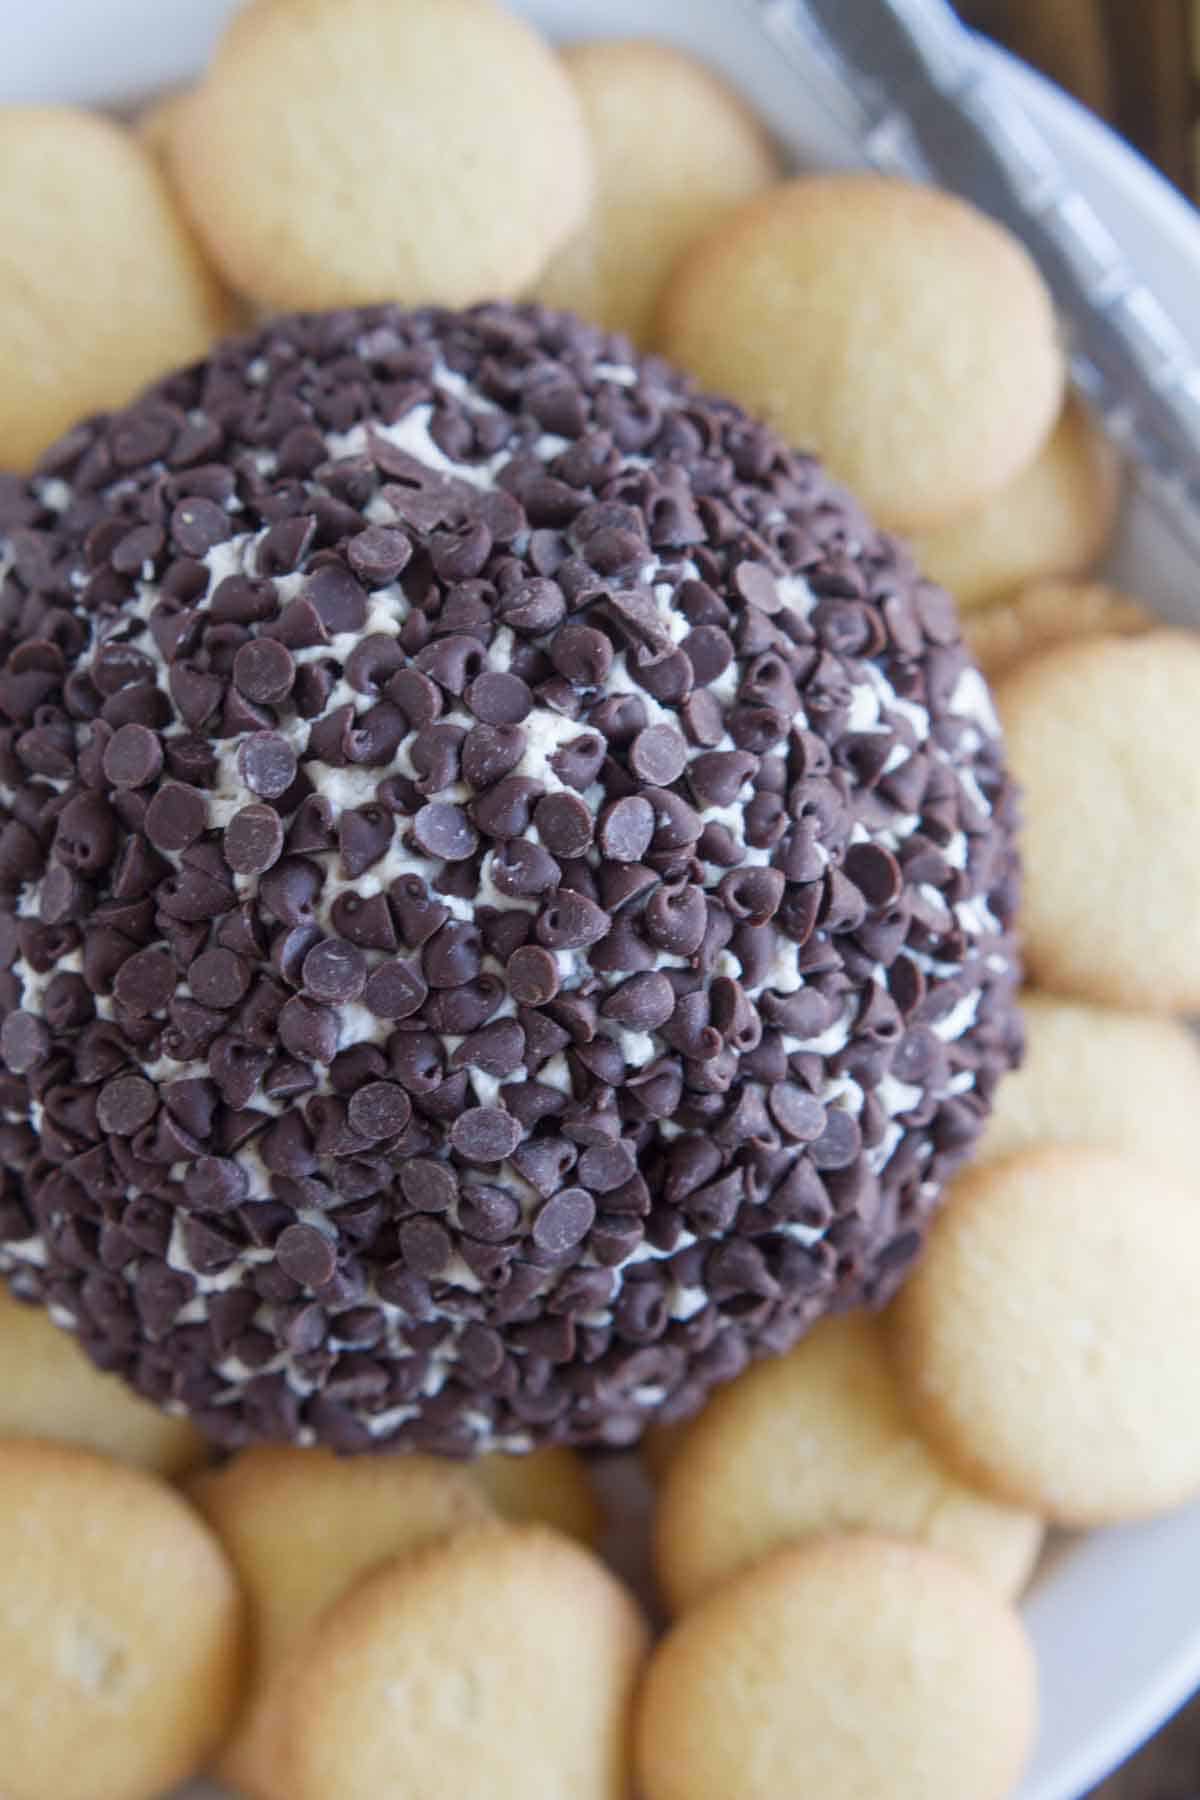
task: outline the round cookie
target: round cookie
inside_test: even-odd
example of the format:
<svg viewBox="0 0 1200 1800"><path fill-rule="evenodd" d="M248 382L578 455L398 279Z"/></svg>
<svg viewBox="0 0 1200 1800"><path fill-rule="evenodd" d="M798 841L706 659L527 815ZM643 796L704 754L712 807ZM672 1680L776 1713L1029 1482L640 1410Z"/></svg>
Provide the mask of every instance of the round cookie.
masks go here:
<svg viewBox="0 0 1200 1800"><path fill-rule="evenodd" d="M1195 826L1200 814L1200 761L1188 751L1200 711L1200 637L1164 629L1129 638L1103 638L1065 645L1013 670L995 689L1012 765L1023 786L1024 944L1030 981L1046 990L1140 1011L1185 1011L1200 1008L1200 860Z"/></svg>
<svg viewBox="0 0 1200 1800"><path fill-rule="evenodd" d="M634 1441L651 1419L684 1416L753 1357L787 1348L824 1311L885 1300L916 1255L943 1182L964 1160L1017 1047L1014 804L995 717L948 598L818 470L736 409L566 314L495 304L462 314L385 308L280 319L157 387L124 414L90 422L59 449L54 478L0 483L0 555L11 561L0 625L0 699L14 723L0 742L0 1094L10 1121L0 1132L0 1263L76 1325L89 1353L153 1400L179 1402L222 1447L265 1440L459 1453Z"/></svg>
<svg viewBox="0 0 1200 1800"><path fill-rule="evenodd" d="M1192 1030L1181 1022L1083 1004L1029 991L1021 996L1026 1038L1023 1063L1001 1083L974 1160L979 1164L1047 1143L1082 1143L1127 1154L1178 1179L1193 1181L1196 1168L1196 1122L1200 1114L1200 1047Z"/></svg>
<svg viewBox="0 0 1200 1800"><path fill-rule="evenodd" d="M467 1467L420 1456L346 1459L324 1451L262 1446L243 1452L220 1468L200 1474L189 1486L189 1494L222 1541L238 1573L249 1603L253 1650L248 1690L234 1735L224 1744L218 1764L220 1775L238 1789L263 1800L285 1799L279 1784L284 1701L297 1667L310 1653L314 1625L322 1613L374 1565L415 1550L489 1516L490 1511Z"/></svg>
<svg viewBox="0 0 1200 1800"><path fill-rule="evenodd" d="M635 1763L642 1800L807 1800L817 1795L857 1800L1004 1800L1017 1780L1032 1742L1037 1682L1031 1646L1012 1607L952 1559L921 1545L865 1535L829 1537L778 1552L718 1589L674 1626L652 1657L639 1697L635 1726Z"/></svg>
<svg viewBox="0 0 1200 1800"><path fill-rule="evenodd" d="M559 1800L627 1800L630 1701L648 1637L632 1597L597 1560L569 1540L544 1527L496 1525L477 1528L377 1572L332 1608L292 1684L287 1711L286 1789L293 1800L377 1800L381 1794L403 1792L407 1800Z"/></svg>
<svg viewBox="0 0 1200 1800"><path fill-rule="evenodd" d="M70 108L0 107L0 350L0 469L25 470L80 415L126 403L145 383L172 366L201 355L229 324L224 299L179 217L154 159L133 133L110 120Z"/></svg>
<svg viewBox="0 0 1200 1800"><path fill-rule="evenodd" d="M713 388L730 394L793 442L815 450L885 526L927 532L969 512L1017 477L1044 446L1059 410L1065 373L1049 296L1029 256L1015 239L959 199L931 188L873 175L839 173L798 178L745 204L702 239L675 265L661 299L656 336L663 350Z"/></svg>
<svg viewBox="0 0 1200 1800"><path fill-rule="evenodd" d="M1142 603L1100 582L1047 581L1035 583L1004 600L968 613L963 622L963 633L988 681L995 682L1012 672L1017 666L1050 649L1087 638L1139 635L1156 627L1156 617Z"/></svg>
<svg viewBox="0 0 1200 1800"><path fill-rule="evenodd" d="M179 1495L149 1475L75 1447L30 1441L0 1441L0 1536L4 1542L5 1573L0 1588L0 1791L16 1800L155 1800L198 1769L230 1724L241 1680L242 1607L233 1574L216 1540Z"/></svg>
<svg viewBox="0 0 1200 1800"><path fill-rule="evenodd" d="M478 1458L469 1468L500 1516L516 1522L541 1522L594 1547L600 1536L603 1523L602 1508L582 1457L568 1450L552 1446L522 1455L491 1454Z"/></svg>
<svg viewBox="0 0 1200 1800"><path fill-rule="evenodd" d="M171 154L176 183L211 253L232 287L267 308L312 308L386 300L464 304L524 290L584 217L591 190L590 149L577 98L555 55L528 25L489 0L254 0L227 28L212 66L172 133Z"/></svg>
<svg viewBox="0 0 1200 1800"><path fill-rule="evenodd" d="M969 513L919 540L914 549L925 573L948 589L964 611L984 605L1028 583L1083 574L1100 559L1113 529L1121 498L1121 463L1108 437L1092 422L1080 401L1070 398L1042 452L1007 485Z"/></svg>
<svg viewBox="0 0 1200 1800"><path fill-rule="evenodd" d="M959 1182L924 1259L892 1313L892 1337L904 1391L921 1428L964 1475L1010 1503L1032 1507L1057 1524L1085 1527L1170 1509L1200 1491L1200 1422L1185 1374L1200 1358L1200 1218L1193 1186L1129 1156L1089 1147L1055 1144L969 1171Z"/></svg>
<svg viewBox="0 0 1200 1800"><path fill-rule="evenodd" d="M170 1415L132 1394L116 1377L99 1372L69 1333L59 1329L42 1308L14 1300L0 1281L0 1438L43 1438L79 1445L168 1477L178 1476L204 1460L207 1446L190 1421Z"/></svg>
<svg viewBox="0 0 1200 1800"><path fill-rule="evenodd" d="M580 99L592 142L596 187L590 216L580 232L554 257L532 290L539 300L574 311L642 344L648 343L656 300L671 266L685 248L726 211L778 178L781 164L763 126L740 96L700 61L671 46L642 39L604 41L568 46L561 55Z"/></svg>
<svg viewBox="0 0 1200 1800"><path fill-rule="evenodd" d="M1020 1592L1032 1569L1043 1533L1035 1515L998 1504L964 1486L918 1436L900 1398L877 1319L858 1315L823 1322L787 1356L760 1365L715 1395L684 1436L665 1473L655 1524L655 1565L663 1595L674 1613L696 1604L718 1585L783 1544L825 1533L862 1530L918 1540L958 1558L1006 1596Z"/></svg>

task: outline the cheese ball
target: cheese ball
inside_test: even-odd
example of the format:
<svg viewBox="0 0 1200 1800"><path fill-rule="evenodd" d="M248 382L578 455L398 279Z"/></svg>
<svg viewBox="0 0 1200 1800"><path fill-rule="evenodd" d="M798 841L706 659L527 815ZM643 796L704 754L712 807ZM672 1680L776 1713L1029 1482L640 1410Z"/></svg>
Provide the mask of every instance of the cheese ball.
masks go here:
<svg viewBox="0 0 1200 1800"><path fill-rule="evenodd" d="M822 472L741 411L567 314L495 304L462 314L382 308L280 319L63 439L32 480L0 486L0 993L4 1162L0 1266L109 1368L230 1447L258 1439L460 1453L634 1441L649 1421L682 1415L755 1356L787 1348L826 1310L885 1300L915 1257L944 1180L969 1150L1016 1050L1013 801L992 709L949 602Z"/></svg>

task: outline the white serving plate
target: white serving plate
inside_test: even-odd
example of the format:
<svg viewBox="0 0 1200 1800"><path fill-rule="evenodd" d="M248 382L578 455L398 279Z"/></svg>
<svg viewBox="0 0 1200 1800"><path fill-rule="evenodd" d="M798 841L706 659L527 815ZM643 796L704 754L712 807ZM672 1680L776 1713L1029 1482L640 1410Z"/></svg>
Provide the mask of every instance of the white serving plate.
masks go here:
<svg viewBox="0 0 1200 1800"><path fill-rule="evenodd" d="M1042 1733L1031 1769L1014 1800L1075 1800L1136 1747L1200 1682L1200 1509L1199 1504L1168 1518L1063 1542L1045 1562L1023 1606L1040 1660ZM128 107L161 89L186 81L201 65L221 23L239 0L190 0L165 8L160 0L57 0L50 8L28 0L0 0L4 14L0 101L66 101ZM701 54L744 91L800 164L848 164L859 160L855 144L794 77L737 0L515 0L516 7L561 40L591 36L656 35ZM1194 296L1200 284L1200 217L1142 160L1058 90L996 51L997 62L1059 151L1074 177L1184 324L1194 319ZM1173 618L1197 622L1200 574L1167 535L1134 488L1112 564L1114 574ZM179 1800L220 1800L216 1789L201 1783Z"/></svg>

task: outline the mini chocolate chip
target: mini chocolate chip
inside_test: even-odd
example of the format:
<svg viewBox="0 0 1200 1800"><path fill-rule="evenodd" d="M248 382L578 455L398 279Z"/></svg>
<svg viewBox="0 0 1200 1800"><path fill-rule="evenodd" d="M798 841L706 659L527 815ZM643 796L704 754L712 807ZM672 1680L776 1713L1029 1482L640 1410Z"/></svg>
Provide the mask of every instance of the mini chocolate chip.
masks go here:
<svg viewBox="0 0 1200 1800"><path fill-rule="evenodd" d="M466 704L475 717L483 723L498 726L522 724L532 709L532 696L526 682L512 672L485 670L470 683L464 694Z"/></svg>
<svg viewBox="0 0 1200 1800"><path fill-rule="evenodd" d="M651 897L642 916L642 927L647 938L654 945L673 954L687 956L698 950L704 938L707 922L707 909L703 890L695 885L684 883L659 888Z"/></svg>
<svg viewBox="0 0 1200 1800"><path fill-rule="evenodd" d="M342 812L338 821L337 832L342 874L349 880L355 880L386 856L394 835L395 823L392 815L382 804L372 804Z"/></svg>
<svg viewBox="0 0 1200 1800"><path fill-rule="evenodd" d="M336 896L330 910L331 923L341 936L363 948L392 951L397 947L396 927L386 897L380 894L367 896L345 891Z"/></svg>
<svg viewBox="0 0 1200 1800"><path fill-rule="evenodd" d="M330 634L339 634L360 631L367 618L366 595L361 585L343 565L333 561L313 571L305 587L302 599L314 608L322 624Z"/></svg>
<svg viewBox="0 0 1200 1800"><path fill-rule="evenodd" d="M460 1357L472 1375L482 1383L499 1374L505 1359L505 1341L498 1332L477 1322L471 1322L459 1338L458 1349Z"/></svg>
<svg viewBox="0 0 1200 1800"><path fill-rule="evenodd" d="M143 787L154 781L162 769L163 753L161 744L155 733L142 724L130 723L120 726L104 749L103 768L108 781L118 788L135 789Z"/></svg>
<svg viewBox="0 0 1200 1800"><path fill-rule="evenodd" d="M132 1136L153 1117L158 1107L158 1097L152 1083L136 1075L122 1075L104 1084L97 1097L97 1120L103 1131L127 1137Z"/></svg>
<svg viewBox="0 0 1200 1800"><path fill-rule="evenodd" d="M778 912L784 894L785 878L781 870L762 866L731 869L722 879L718 887L718 893L722 904L731 917L745 921L752 926L763 926Z"/></svg>
<svg viewBox="0 0 1200 1800"><path fill-rule="evenodd" d="M423 945L422 966L424 975L430 986L436 988L456 987L474 980L479 975L481 960L481 941L478 927L464 922L448 921Z"/></svg>
<svg viewBox="0 0 1200 1800"><path fill-rule="evenodd" d="M173 510L170 521L171 536L177 549L185 556L203 559L207 553L232 535L232 525L230 515L224 508L213 501L195 495L180 501Z"/></svg>
<svg viewBox="0 0 1200 1800"><path fill-rule="evenodd" d="M24 1075L40 1066L50 1054L51 1039L45 1023L34 1015L21 1011L9 1013L0 1032L0 1052L8 1069L15 1075Z"/></svg>
<svg viewBox="0 0 1200 1800"><path fill-rule="evenodd" d="M447 802L431 802L422 807L413 821L413 837L424 855L458 863L472 856L478 845L478 834L461 807Z"/></svg>
<svg viewBox="0 0 1200 1800"><path fill-rule="evenodd" d="M591 844L593 832L593 816L584 801L574 794L556 793L547 795L538 801L533 814L533 822L544 845L556 857L573 858L583 856Z"/></svg>
<svg viewBox="0 0 1200 1800"><path fill-rule="evenodd" d="M542 944L553 950L585 947L598 943L609 932L612 921L605 911L586 897L567 888L560 888L551 894L537 917L535 931Z"/></svg>
<svg viewBox="0 0 1200 1800"><path fill-rule="evenodd" d="M116 998L137 1018L162 1011L175 992L176 982L175 966L171 954L165 949L149 948L138 952L123 962L117 972L113 987Z"/></svg>
<svg viewBox="0 0 1200 1800"><path fill-rule="evenodd" d="M511 839L523 836L529 829L533 806L543 793L542 785L527 777L509 776L475 797L470 806L470 813L479 830L490 838Z"/></svg>
<svg viewBox="0 0 1200 1800"><path fill-rule="evenodd" d="M827 1109L824 1128L820 1136L808 1144L808 1155L816 1168L823 1171L844 1169L854 1161L861 1151L861 1135L857 1121L851 1113L837 1107Z"/></svg>
<svg viewBox="0 0 1200 1800"><path fill-rule="evenodd" d="M274 1246L276 1259L280 1267L291 1279L308 1288L320 1288L333 1276L337 1261L333 1239L325 1232L310 1224L299 1223L286 1226Z"/></svg>
<svg viewBox="0 0 1200 1800"><path fill-rule="evenodd" d="M535 1215L532 1228L532 1238L539 1249L552 1254L564 1253L581 1243L593 1226L596 1214L595 1201L586 1188L574 1187L562 1190L546 1200Z"/></svg>
<svg viewBox="0 0 1200 1800"><path fill-rule="evenodd" d="M154 795L147 810L144 825L145 835L156 849L166 852L180 852L201 836L208 824L208 805L205 795L199 790L183 783L168 781Z"/></svg>
<svg viewBox="0 0 1200 1800"><path fill-rule="evenodd" d="M350 1127L364 1138L375 1140L393 1137L404 1131L412 1115L411 1103L403 1088L392 1082L377 1081L366 1084L350 1097L347 1114Z"/></svg>
<svg viewBox="0 0 1200 1800"><path fill-rule="evenodd" d="M362 996L364 1005L379 1018L402 1019L410 1017L422 1007L428 995L428 986L418 971L410 965L399 961L389 961L375 968L367 979Z"/></svg>
<svg viewBox="0 0 1200 1800"><path fill-rule="evenodd" d="M221 1009L234 1006L243 998L250 984L250 975L245 961L228 948L214 948L204 952L191 963L188 970L188 982L194 998L204 1006Z"/></svg>
<svg viewBox="0 0 1200 1800"><path fill-rule="evenodd" d="M259 883L259 895L262 902L280 922L291 925L308 923L324 882L324 871L309 858L285 857L268 870Z"/></svg>
<svg viewBox="0 0 1200 1800"><path fill-rule="evenodd" d="M404 1263L414 1274L428 1280L433 1280L443 1272L453 1253L453 1242L447 1231L436 1220L422 1217L405 1220L398 1228L398 1242Z"/></svg>
<svg viewBox="0 0 1200 1800"><path fill-rule="evenodd" d="M203 1156L189 1166L184 1176L184 1192L190 1204L203 1211L222 1212L233 1208L244 1199L248 1191L248 1176L241 1164L227 1157Z"/></svg>
<svg viewBox="0 0 1200 1800"><path fill-rule="evenodd" d="M685 741L673 727L666 725L652 725L640 731L629 747L630 766L640 779L653 786L663 788L670 786L682 773L688 761L688 753Z"/></svg>
<svg viewBox="0 0 1200 1800"><path fill-rule="evenodd" d="M479 1163L500 1162L510 1155L520 1141L522 1133L518 1121L503 1109L491 1107L468 1108L451 1126L450 1139L454 1149L466 1160Z"/></svg>
<svg viewBox="0 0 1200 1800"><path fill-rule="evenodd" d="M285 793L295 779L298 765L295 753L286 738L275 732L260 731L252 734L239 745L237 759L239 773L246 786L266 799L276 799Z"/></svg>
<svg viewBox="0 0 1200 1800"><path fill-rule="evenodd" d="M314 944L305 953L301 967L301 978L305 991L316 1000L333 1005L342 1004L357 998L363 991L367 977L367 961L361 950L348 942L330 938Z"/></svg>
<svg viewBox="0 0 1200 1800"><path fill-rule="evenodd" d="M458 1200L458 1185L453 1172L446 1164L423 1158L404 1162L400 1167L399 1178L401 1189L408 1203L421 1212L442 1212L447 1210Z"/></svg>
<svg viewBox="0 0 1200 1800"><path fill-rule="evenodd" d="M519 583L500 596L496 605L496 616L501 623L524 635L541 636L551 631L565 618L566 600L557 582L546 577L535 577Z"/></svg>
<svg viewBox="0 0 1200 1800"><path fill-rule="evenodd" d="M527 734L518 726L479 724L470 731L462 744L461 763L463 776L473 787L480 788L491 786L518 766L524 756L527 745Z"/></svg>
<svg viewBox="0 0 1200 1800"><path fill-rule="evenodd" d="M229 867L237 873L248 875L265 873L278 861L284 847L284 827L277 810L265 804L252 804L239 810L229 821L224 830L222 841L223 855Z"/></svg>
<svg viewBox="0 0 1200 1800"><path fill-rule="evenodd" d="M556 957L549 950L536 946L525 946L516 950L506 964L506 977L510 993L519 1004L539 1007L555 997L559 990L560 982Z"/></svg>
<svg viewBox="0 0 1200 1800"><path fill-rule="evenodd" d="M351 652L344 665L345 680L359 693L376 696L386 691L395 704L396 698L389 685L404 665L404 652L395 638L376 633L360 640ZM408 671L416 678L417 671Z"/></svg>
<svg viewBox="0 0 1200 1800"><path fill-rule="evenodd" d="M292 655L285 645L271 638L260 637L243 644L235 654L232 671L234 684L249 701L265 705L281 702L290 692L295 678L296 666Z"/></svg>
<svg viewBox="0 0 1200 1800"><path fill-rule="evenodd" d="M550 657L561 676L577 687L594 688L602 686L611 670L613 659L613 648L608 638L594 627L573 623L566 626L556 634L550 646Z"/></svg>
<svg viewBox="0 0 1200 1800"><path fill-rule="evenodd" d="M579 1160L576 1171L579 1181L595 1194L612 1195L626 1184L636 1173L636 1157L632 1146L624 1139L611 1144L591 1146L584 1151ZM610 1198L605 1204L616 1207L616 1201Z"/></svg>
<svg viewBox="0 0 1200 1800"><path fill-rule="evenodd" d="M676 1002L675 993L667 976L659 972L646 972L631 976L610 993L601 1005L601 1015L637 1031L651 1031L666 1023L673 1013Z"/></svg>
<svg viewBox="0 0 1200 1800"><path fill-rule="evenodd" d="M503 894L519 898L539 896L558 886L562 878L561 865L541 846L522 839L515 839L501 845L491 852L490 873L492 883Z"/></svg>
<svg viewBox="0 0 1200 1800"><path fill-rule="evenodd" d="M600 816L599 843L604 856L618 862L638 864L650 846L655 827L655 814L650 802L640 795L634 795L612 802Z"/></svg>
<svg viewBox="0 0 1200 1800"><path fill-rule="evenodd" d="M698 805L704 808L729 806L737 799L743 785L758 769L758 758L749 752L736 750L732 751L707 751L693 758L687 765L687 777Z"/></svg>
<svg viewBox="0 0 1200 1800"><path fill-rule="evenodd" d="M332 849L337 841L333 823L333 806L327 797L314 793L307 796L296 811L286 833L288 848L295 853L316 850ZM274 813L275 809L265 808L267 812Z"/></svg>
<svg viewBox="0 0 1200 1800"><path fill-rule="evenodd" d="M451 1057L451 1068L475 1067L494 1077L502 1077L512 1074L521 1066L526 1050L525 1031L515 1019L500 1019L484 1025L466 1035Z"/></svg>
<svg viewBox="0 0 1200 1800"><path fill-rule="evenodd" d="M419 670L452 695L461 695L482 671L485 655L484 647L477 638L463 634L455 634L437 640L419 651L416 659Z"/></svg>
<svg viewBox="0 0 1200 1800"><path fill-rule="evenodd" d="M882 908L889 906L899 895L904 882L900 866L893 854L884 847L873 844L852 844L847 850L842 866L847 877L864 896L872 907Z"/></svg>
<svg viewBox="0 0 1200 1800"><path fill-rule="evenodd" d="M285 1003L278 1017L279 1038L285 1049L294 1056L326 1064L331 1063L338 1049L338 1015L330 1008L316 1004L303 996L294 996Z"/></svg>
<svg viewBox="0 0 1200 1800"><path fill-rule="evenodd" d="M808 1144L820 1137L825 1127L825 1109L817 1099L796 1083L781 1082L772 1085L768 1092L767 1101L771 1115L780 1128L789 1137Z"/></svg>
<svg viewBox="0 0 1200 1800"><path fill-rule="evenodd" d="M372 525L352 538L345 550L347 560L356 575L370 587L380 587L392 582L405 568L411 560L413 548L411 541L403 531L395 527Z"/></svg>
<svg viewBox="0 0 1200 1800"><path fill-rule="evenodd" d="M56 863L51 865L42 880L39 897L39 917L47 925L62 925L72 920L81 919L90 908L90 898L87 888L80 878L61 864Z"/></svg>

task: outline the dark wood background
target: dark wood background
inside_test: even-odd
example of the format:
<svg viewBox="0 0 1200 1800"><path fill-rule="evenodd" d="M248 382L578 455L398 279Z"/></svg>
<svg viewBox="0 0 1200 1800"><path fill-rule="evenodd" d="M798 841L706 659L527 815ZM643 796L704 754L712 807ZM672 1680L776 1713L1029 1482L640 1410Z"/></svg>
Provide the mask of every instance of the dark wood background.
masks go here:
<svg viewBox="0 0 1200 1800"><path fill-rule="evenodd" d="M1109 120L1184 190L1200 198L1197 122L1200 117L1200 61L1196 47L1200 37L1195 0L958 0L959 9L971 22L1007 44Z"/></svg>
<svg viewBox="0 0 1200 1800"><path fill-rule="evenodd" d="M1116 1774L1095 1791L1092 1800L1200 1800L1200 1701L1194 1701L1149 1744L1139 1752Z"/></svg>

